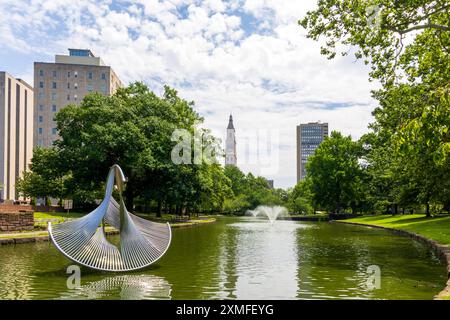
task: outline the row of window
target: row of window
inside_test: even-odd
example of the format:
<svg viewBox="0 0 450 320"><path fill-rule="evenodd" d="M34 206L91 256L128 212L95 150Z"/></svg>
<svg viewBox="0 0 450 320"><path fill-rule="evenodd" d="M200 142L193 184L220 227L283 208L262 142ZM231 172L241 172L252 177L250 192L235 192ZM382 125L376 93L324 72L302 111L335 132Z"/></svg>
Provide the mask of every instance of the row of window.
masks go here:
<svg viewBox="0 0 450 320"><path fill-rule="evenodd" d="M45 98L45 94L43 92L39 92L38 94L38 98L39 100L43 100ZM51 96L51 100L53 101L57 101L58 95L56 93L52 93ZM76 95L73 95L73 100L75 100L75 102L78 98L78 95L74 94ZM69 93L67 96L67 100L69 101L71 100L71 96Z"/></svg>
<svg viewBox="0 0 450 320"><path fill-rule="evenodd" d="M42 112L44 111L44 105L40 104L38 107L39 111ZM56 105L52 105L52 112L56 112L57 111L57 107Z"/></svg>
<svg viewBox="0 0 450 320"><path fill-rule="evenodd" d="M58 97L57 93L51 93L51 99L52 101L56 101ZM44 92L39 92L38 95L38 99L41 100L45 98L45 96ZM87 91L89 92L93 92L94 90L92 85L87 85ZM106 90L106 86L102 86L101 88L101 92L105 94L107 93ZM69 94L67 94L67 99L68 101L71 100L71 95ZM74 100L77 100L78 96L76 93L73 97ZM77 89L77 87L74 88Z"/></svg>
<svg viewBox="0 0 450 320"><path fill-rule="evenodd" d="M94 77L94 73L92 72L87 72L86 74L88 79L91 79L91 81ZM53 78L57 78L58 76L58 71L54 70L52 72L52 76ZM39 69L39 75L40 77L44 77L45 73L45 71L41 69L40 71ZM106 80L106 73L101 73L100 78L102 80ZM74 71L73 73L73 77L76 78L78 78L79 74L77 71ZM72 71L67 71L67 78L71 78L72 76ZM81 72L80 75L81 77Z"/></svg>
<svg viewBox="0 0 450 320"><path fill-rule="evenodd" d="M93 90L93 85L91 84L87 84L86 87L87 91L92 92ZM56 82L52 82L52 89L57 89L57 84ZM106 92L106 85L101 85L101 91ZM39 83L39 88L44 88L44 82L42 81L40 82ZM78 89L78 83L74 83L73 85L73 89ZM67 89L71 89L71 83L67 83Z"/></svg>
<svg viewBox="0 0 450 320"><path fill-rule="evenodd" d="M57 128L52 128L51 132L52 132L53 135L57 135ZM42 135L43 133L43 129L44 128L40 127L38 129L38 134Z"/></svg>

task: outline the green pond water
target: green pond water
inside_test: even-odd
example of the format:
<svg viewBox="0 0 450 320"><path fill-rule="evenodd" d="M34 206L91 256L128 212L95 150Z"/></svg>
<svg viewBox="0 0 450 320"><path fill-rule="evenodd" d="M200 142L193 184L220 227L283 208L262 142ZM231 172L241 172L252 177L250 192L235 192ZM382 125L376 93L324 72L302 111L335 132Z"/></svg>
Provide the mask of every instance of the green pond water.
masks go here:
<svg viewBox="0 0 450 320"><path fill-rule="evenodd" d="M71 264L50 242L0 247L0 299L351 299L430 299L442 289L446 281L446 270L444 264L427 248L419 242L378 229L325 222L316 223L312 222L277 221L272 224L262 219L250 218L220 218L216 223L188 228L174 229L172 243L166 255L149 268L131 273L107 273L81 268L81 286L68 290L66 270ZM374 264L380 269L380 289L373 288L373 274L366 269Z"/></svg>

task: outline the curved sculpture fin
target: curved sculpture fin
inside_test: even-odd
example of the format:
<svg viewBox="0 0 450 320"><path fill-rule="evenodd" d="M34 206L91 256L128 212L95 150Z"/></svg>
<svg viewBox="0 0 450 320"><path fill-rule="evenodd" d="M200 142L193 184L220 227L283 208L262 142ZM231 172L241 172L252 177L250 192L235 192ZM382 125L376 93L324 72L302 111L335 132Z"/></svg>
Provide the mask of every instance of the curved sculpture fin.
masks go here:
<svg viewBox="0 0 450 320"><path fill-rule="evenodd" d="M110 169L107 180L104 200L96 209L82 218L54 225L49 224L48 230L50 238L56 247L67 257L77 263L95 269L105 271L128 271L140 269L148 266L158 260L167 250L171 241L171 229L169 224L156 223L141 218L128 212L125 206L122 195L126 181L124 174L118 165L114 165ZM118 248L107 240L102 226L104 222L120 230L120 243ZM115 184L117 187L120 199L116 201L112 195Z"/></svg>

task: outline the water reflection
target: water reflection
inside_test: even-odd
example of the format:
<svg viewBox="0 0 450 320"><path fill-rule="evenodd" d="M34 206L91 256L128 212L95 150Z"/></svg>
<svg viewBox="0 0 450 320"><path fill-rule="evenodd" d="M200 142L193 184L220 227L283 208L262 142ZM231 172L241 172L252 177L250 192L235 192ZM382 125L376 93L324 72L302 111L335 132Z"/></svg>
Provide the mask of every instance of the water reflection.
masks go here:
<svg viewBox="0 0 450 320"><path fill-rule="evenodd" d="M422 299L428 294L429 299L434 296L430 293L439 291L438 279L443 277L442 265L427 247L406 237L398 237L384 230L372 230L368 231L361 227L321 223L319 227L313 230L306 230L297 233L297 243L303 243L298 252L298 287L297 298L302 299ZM368 287L369 274L366 269L372 265L379 267L381 271L381 289L374 289Z"/></svg>
<svg viewBox="0 0 450 320"><path fill-rule="evenodd" d="M120 275L107 277L99 281L93 281L81 286L81 287L69 290L61 295L60 299L117 299L130 300L153 299L171 299L171 286L164 278L152 275Z"/></svg>
<svg viewBox="0 0 450 320"><path fill-rule="evenodd" d="M298 224L288 221L278 221L274 224L270 224L265 221L257 221L247 220L246 222L234 223L229 226L231 230L235 229L237 235L235 260L237 277L236 288L236 297L239 299L278 299L295 298L297 290L297 256L296 233L297 229L307 228L308 226Z"/></svg>

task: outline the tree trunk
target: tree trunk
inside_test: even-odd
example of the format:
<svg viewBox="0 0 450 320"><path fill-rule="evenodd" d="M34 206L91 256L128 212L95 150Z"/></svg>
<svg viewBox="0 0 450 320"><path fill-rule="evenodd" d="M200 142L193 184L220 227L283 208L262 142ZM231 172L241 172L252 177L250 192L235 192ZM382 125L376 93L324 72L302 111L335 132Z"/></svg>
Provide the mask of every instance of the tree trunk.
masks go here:
<svg viewBox="0 0 450 320"><path fill-rule="evenodd" d="M162 217L162 205L161 200L158 200L158 203L156 216L157 217L159 218Z"/></svg>
<svg viewBox="0 0 450 320"><path fill-rule="evenodd" d="M398 204L394 204L394 215L397 215L398 213Z"/></svg>
<svg viewBox="0 0 450 320"><path fill-rule="evenodd" d="M428 202L426 205L426 217L431 217L430 210L430 205Z"/></svg>
<svg viewBox="0 0 450 320"><path fill-rule="evenodd" d="M190 218L190 213L189 206L186 206L185 212L187 216L188 215L189 220Z"/></svg>

